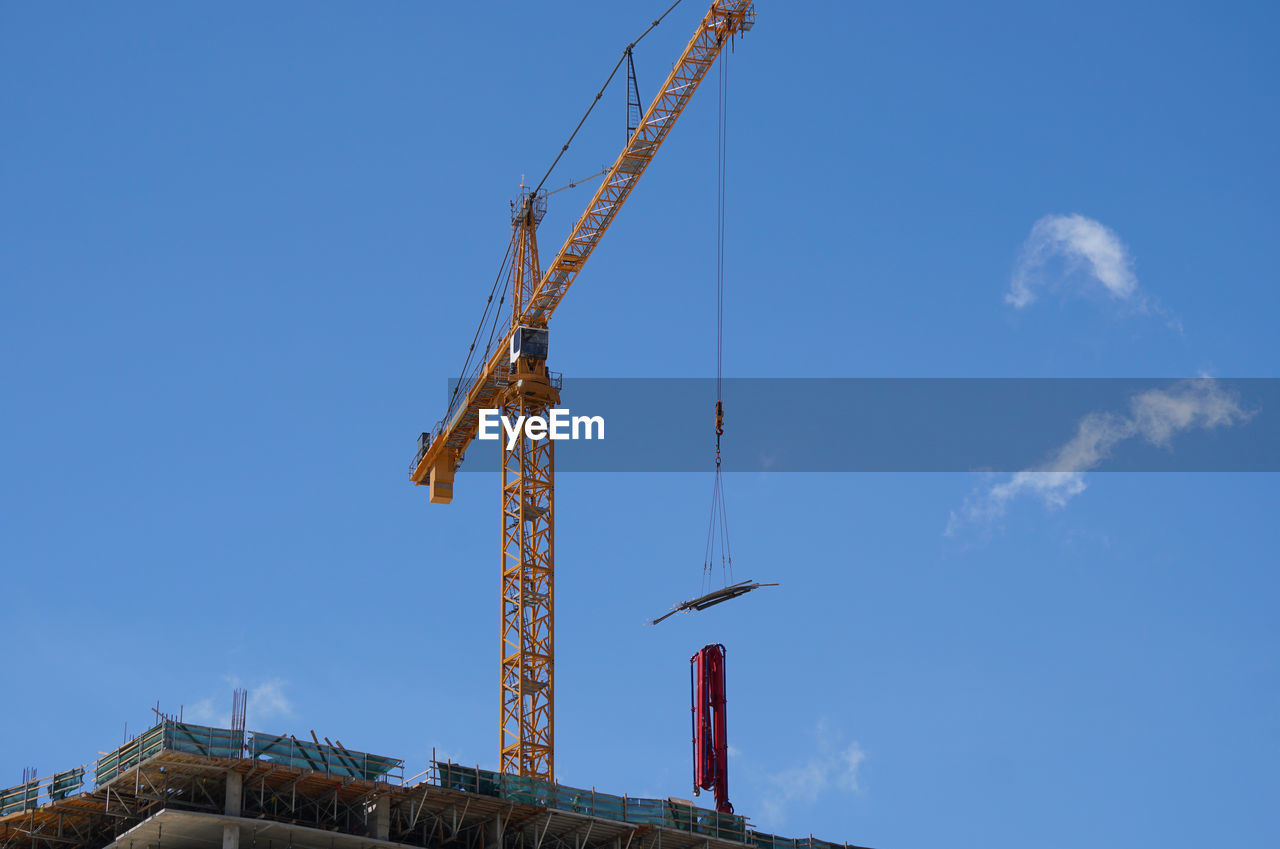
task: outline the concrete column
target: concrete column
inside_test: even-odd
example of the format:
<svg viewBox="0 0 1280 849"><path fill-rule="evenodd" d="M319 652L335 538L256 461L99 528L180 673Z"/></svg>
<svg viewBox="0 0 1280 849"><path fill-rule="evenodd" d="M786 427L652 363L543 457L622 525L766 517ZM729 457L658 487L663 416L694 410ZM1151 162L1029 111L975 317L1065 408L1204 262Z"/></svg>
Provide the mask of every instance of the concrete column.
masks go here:
<svg viewBox="0 0 1280 849"><path fill-rule="evenodd" d="M373 835L377 840L389 841L390 827L391 804L389 795L381 795L374 801L371 812L373 821L372 828Z"/></svg>
<svg viewBox="0 0 1280 849"><path fill-rule="evenodd" d="M243 787L243 778L241 774L231 770L227 775L224 812L227 816L240 817L242 809ZM240 839L240 829L238 823L228 823L223 825L222 844L222 849L239 849Z"/></svg>
<svg viewBox="0 0 1280 849"><path fill-rule="evenodd" d="M485 831L485 845L486 849L502 849L504 841L503 838L503 820L501 815L498 815L490 822L486 824Z"/></svg>
<svg viewBox="0 0 1280 849"><path fill-rule="evenodd" d="M239 817L242 811L243 779L241 774L231 770L227 775L226 786L226 793L224 813L229 816Z"/></svg>

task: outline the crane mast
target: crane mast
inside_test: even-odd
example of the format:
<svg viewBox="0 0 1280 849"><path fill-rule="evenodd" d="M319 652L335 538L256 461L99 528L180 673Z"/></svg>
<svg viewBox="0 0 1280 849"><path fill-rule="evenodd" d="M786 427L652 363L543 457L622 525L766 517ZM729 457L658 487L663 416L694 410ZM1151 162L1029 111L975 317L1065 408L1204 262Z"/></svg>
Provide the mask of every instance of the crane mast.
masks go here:
<svg viewBox="0 0 1280 849"><path fill-rule="evenodd" d="M549 439L531 439L522 428L514 444L502 439L501 492L502 522L500 680L500 760L502 773L552 778L554 747L554 442ZM512 264L513 321L507 385L500 395L502 415L515 422L519 416L548 416L559 402L558 379L546 368L546 325L521 325L522 309L539 278L536 229L545 211L545 198L531 192L522 195L515 216L515 253Z"/></svg>
<svg viewBox="0 0 1280 849"><path fill-rule="evenodd" d="M564 243L544 272L539 265L536 230L545 212L545 193L523 190L512 216L514 255L511 268L512 322L496 351L458 389L462 399L431 432L422 434L409 478L415 485L427 485L432 504L452 501L454 475L478 429L479 410L497 408L513 422L517 416L546 416L559 402L560 377L547 369L547 323L718 56L734 35L754 26L755 12L753 0L715 0ZM554 780L554 441L530 438L522 431L513 447L502 439L501 540L500 745L501 772Z"/></svg>

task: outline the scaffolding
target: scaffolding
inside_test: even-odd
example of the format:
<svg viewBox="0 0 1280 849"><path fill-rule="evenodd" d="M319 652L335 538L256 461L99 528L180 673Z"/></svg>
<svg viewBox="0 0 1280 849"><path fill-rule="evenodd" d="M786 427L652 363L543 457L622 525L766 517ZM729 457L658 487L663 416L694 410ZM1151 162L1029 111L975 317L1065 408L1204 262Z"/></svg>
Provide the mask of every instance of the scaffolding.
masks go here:
<svg viewBox="0 0 1280 849"><path fill-rule="evenodd" d="M747 843L748 833L744 817L717 813L674 798L655 799L620 796L556 784L532 778L500 773L449 763L434 763L437 783L443 787L620 822L661 827L706 835L737 843Z"/></svg>
<svg viewBox="0 0 1280 849"><path fill-rule="evenodd" d="M242 849L624 849L860 849L846 844L805 838L787 839L750 830L747 818L700 808L685 800L620 796L435 760L422 773L405 780L403 760L344 748L340 743L300 741L292 737L196 725L167 719L89 764L36 780L33 770L20 785L0 791L0 849Z"/></svg>

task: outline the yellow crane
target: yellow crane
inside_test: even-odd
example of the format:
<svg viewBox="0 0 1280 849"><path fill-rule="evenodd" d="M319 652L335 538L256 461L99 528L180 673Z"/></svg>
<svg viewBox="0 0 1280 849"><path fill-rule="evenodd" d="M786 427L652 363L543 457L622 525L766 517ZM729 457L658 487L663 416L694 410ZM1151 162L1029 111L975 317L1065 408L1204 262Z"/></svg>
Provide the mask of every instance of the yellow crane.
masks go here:
<svg viewBox="0 0 1280 849"><path fill-rule="evenodd" d="M756 17L753 0L715 0L559 251L544 271L539 262L536 231L546 210L546 192L523 190L512 214L511 323L494 352L458 389L458 401L430 433L422 434L410 477L413 484L428 486L431 503L450 503L456 472L478 430L480 410L497 409L512 422L520 416L546 416L559 402L560 378L547 369L548 322L720 53L735 34L751 29ZM551 439L531 439L523 430L513 445L501 438L501 631L500 654L500 771L552 780L554 776L554 445Z"/></svg>

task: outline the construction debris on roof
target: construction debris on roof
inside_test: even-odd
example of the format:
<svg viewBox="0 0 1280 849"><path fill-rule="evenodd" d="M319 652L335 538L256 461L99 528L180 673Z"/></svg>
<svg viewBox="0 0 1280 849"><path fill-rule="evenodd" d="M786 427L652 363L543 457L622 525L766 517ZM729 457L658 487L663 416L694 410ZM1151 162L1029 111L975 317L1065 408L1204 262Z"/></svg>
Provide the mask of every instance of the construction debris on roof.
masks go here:
<svg viewBox="0 0 1280 849"><path fill-rule="evenodd" d="M778 583L767 583L753 582L748 580L727 586L690 600L679 603L665 614L651 621L654 625L677 613L692 610L699 611L743 595L759 587L778 586Z"/></svg>

